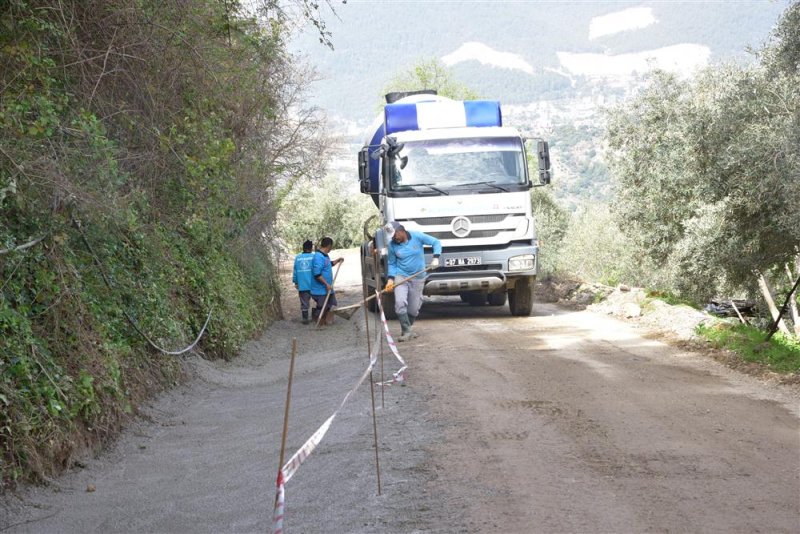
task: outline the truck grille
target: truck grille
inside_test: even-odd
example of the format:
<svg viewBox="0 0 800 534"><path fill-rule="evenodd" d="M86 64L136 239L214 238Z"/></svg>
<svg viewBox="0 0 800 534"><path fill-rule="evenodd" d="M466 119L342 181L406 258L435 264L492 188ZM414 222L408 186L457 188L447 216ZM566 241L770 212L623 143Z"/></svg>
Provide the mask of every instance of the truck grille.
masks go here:
<svg viewBox="0 0 800 534"><path fill-rule="evenodd" d="M501 214L477 215L467 216L471 223L471 224L492 223L496 223L504 221L507 217L525 217L525 213L517 213L513 214ZM449 225L454 217L433 217L429 218L423 218L415 219L416 223L422 226L445 225Z"/></svg>
<svg viewBox="0 0 800 534"><path fill-rule="evenodd" d="M473 231L469 234L468 238L483 238L494 237L498 235L502 230L476 230L478 231ZM451 232L426 232L430 235L439 239L461 239L455 235Z"/></svg>

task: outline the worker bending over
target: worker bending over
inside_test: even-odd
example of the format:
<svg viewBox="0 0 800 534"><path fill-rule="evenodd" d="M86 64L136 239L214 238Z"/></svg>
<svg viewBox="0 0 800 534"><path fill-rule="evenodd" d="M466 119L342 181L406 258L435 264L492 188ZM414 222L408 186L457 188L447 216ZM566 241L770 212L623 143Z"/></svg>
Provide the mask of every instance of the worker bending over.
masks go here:
<svg viewBox="0 0 800 534"><path fill-rule="evenodd" d="M433 259L428 269L436 269L439 265L439 258L442 251L441 242L436 238L422 232L409 231L396 221L391 221L384 226L383 230L388 242L388 280L384 290L395 293L395 311L401 326L401 334L397 341L405 341L417 336L411 329L419 312L422 302L422 294L427 273L425 270L424 245L431 246L433 250ZM415 274L412 279L395 287L395 277L401 277L405 279Z"/></svg>

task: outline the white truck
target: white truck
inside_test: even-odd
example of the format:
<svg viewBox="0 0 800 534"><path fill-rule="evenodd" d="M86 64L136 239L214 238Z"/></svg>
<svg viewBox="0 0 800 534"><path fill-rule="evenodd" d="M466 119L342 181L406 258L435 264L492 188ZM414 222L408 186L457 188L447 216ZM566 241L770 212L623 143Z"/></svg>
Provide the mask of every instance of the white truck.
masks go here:
<svg viewBox="0 0 800 534"><path fill-rule="evenodd" d="M408 229L420 231L438 238L442 244L441 267L427 276L423 295L457 295L471 305L503 306L508 300L511 315L528 316L532 308L534 283L537 275L539 250L530 194L531 187L549 184L551 177L548 143L539 139L525 140L516 129L503 126L500 104L495 101L454 101L424 90L423 92L389 94L383 112L372 125L358 157L360 192L371 195L380 212L380 221L365 222L366 241L362 246L361 261L365 295L370 295L386 283L386 244L380 228L387 221L398 221ZM392 294L384 294L382 303L387 316L394 317ZM533 168L529 169L527 152L533 150ZM367 228L373 222L376 230L372 232ZM427 250L426 264L432 260Z"/></svg>

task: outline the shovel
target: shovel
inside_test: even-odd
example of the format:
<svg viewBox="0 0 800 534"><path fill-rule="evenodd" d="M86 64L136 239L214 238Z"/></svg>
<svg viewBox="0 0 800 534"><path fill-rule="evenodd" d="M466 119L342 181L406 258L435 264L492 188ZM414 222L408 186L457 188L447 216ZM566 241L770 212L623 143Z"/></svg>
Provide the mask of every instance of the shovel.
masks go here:
<svg viewBox="0 0 800 534"><path fill-rule="evenodd" d="M338 316L342 317L348 321L360 307L376 297L376 296L386 292L385 289L380 291L376 294L374 293L359 303L340 308L334 309L333 313ZM405 283L411 279L424 272L430 270L431 266L426 268L415 273L403 279L394 285L396 287Z"/></svg>
<svg viewBox="0 0 800 534"><path fill-rule="evenodd" d="M341 266L341 262L337 266L330 288L326 294L326 297L322 306L316 326L319 328L323 320L327 315L327 305L333 288Z"/></svg>

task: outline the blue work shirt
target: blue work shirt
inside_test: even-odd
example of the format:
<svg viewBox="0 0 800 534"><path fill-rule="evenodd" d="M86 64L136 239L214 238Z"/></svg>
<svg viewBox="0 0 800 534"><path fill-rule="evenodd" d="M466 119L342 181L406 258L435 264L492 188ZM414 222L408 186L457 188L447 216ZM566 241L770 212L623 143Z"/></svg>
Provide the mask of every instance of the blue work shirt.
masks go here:
<svg viewBox="0 0 800 534"><path fill-rule="evenodd" d="M401 276L405 278L424 269L425 269L424 244L433 247L433 255L440 255L442 250L441 243L437 238L421 232L413 231L407 231L408 237L407 241L403 243L397 243L391 239L388 244L388 277ZM425 278L428 273L422 273L414 278Z"/></svg>
<svg viewBox="0 0 800 534"><path fill-rule="evenodd" d="M312 273L313 277L310 290L312 295L327 295L327 290L325 285L317 280L318 275L322 275L323 279L331 286L333 282L332 264L328 254L317 250L314 254L312 264Z"/></svg>
<svg viewBox="0 0 800 534"><path fill-rule="evenodd" d="M313 252L305 252L295 256L292 279L292 283L297 285L298 291L310 291L313 282L312 265L314 254Z"/></svg>

